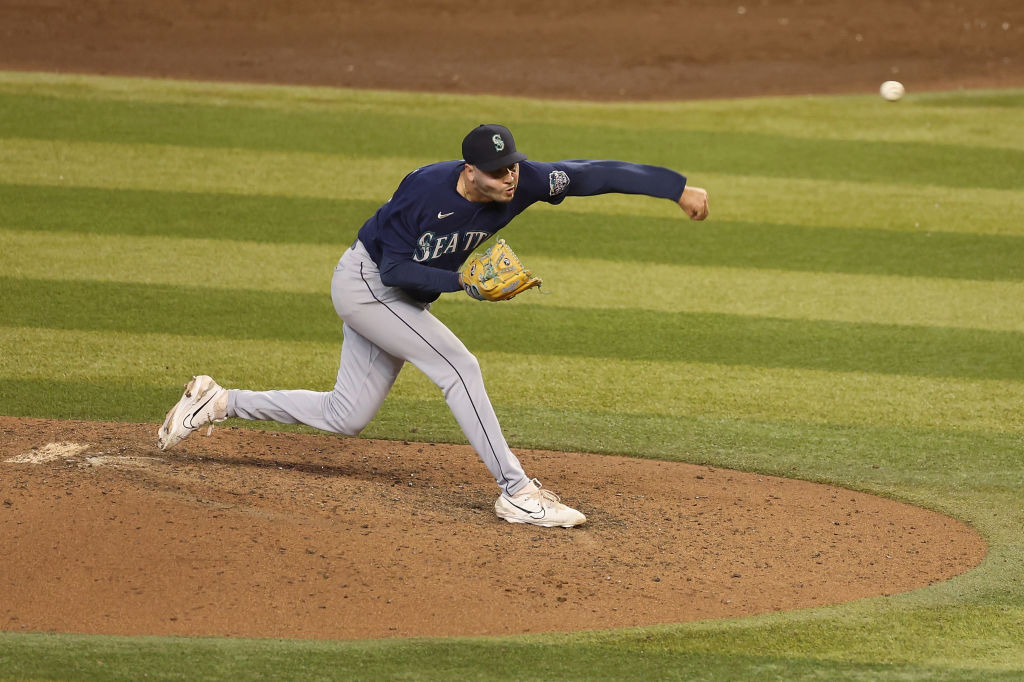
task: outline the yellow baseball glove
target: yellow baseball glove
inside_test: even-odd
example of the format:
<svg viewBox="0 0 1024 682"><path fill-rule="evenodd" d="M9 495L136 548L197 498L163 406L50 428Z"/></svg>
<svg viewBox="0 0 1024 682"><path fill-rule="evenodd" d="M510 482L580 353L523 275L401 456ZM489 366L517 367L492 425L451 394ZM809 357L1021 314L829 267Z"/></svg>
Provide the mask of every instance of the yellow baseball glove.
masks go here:
<svg viewBox="0 0 1024 682"><path fill-rule="evenodd" d="M482 254L475 254L465 263L460 271L463 287L467 294L479 300L496 301L507 300L530 288L541 285L542 279L532 276L531 272L524 267L519 259L503 239L500 239Z"/></svg>

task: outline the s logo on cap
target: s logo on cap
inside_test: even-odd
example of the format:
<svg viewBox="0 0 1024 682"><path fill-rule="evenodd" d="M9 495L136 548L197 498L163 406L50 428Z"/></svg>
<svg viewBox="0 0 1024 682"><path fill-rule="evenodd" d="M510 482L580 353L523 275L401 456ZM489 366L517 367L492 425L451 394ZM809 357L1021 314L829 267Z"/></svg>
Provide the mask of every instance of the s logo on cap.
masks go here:
<svg viewBox="0 0 1024 682"><path fill-rule="evenodd" d="M482 124L470 131L463 140L462 145L463 158L466 163L476 167L485 172L493 172L520 162L526 160L527 156L517 150L515 140L511 132L504 126L497 124Z"/></svg>

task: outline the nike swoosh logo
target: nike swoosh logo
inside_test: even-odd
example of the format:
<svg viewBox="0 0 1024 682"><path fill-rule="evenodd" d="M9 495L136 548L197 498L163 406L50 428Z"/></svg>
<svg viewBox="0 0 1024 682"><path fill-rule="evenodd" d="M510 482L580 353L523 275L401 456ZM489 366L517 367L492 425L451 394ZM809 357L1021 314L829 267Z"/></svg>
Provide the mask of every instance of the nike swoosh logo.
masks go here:
<svg viewBox="0 0 1024 682"><path fill-rule="evenodd" d="M546 515L546 509L542 506L537 510L532 511L516 504L509 498L506 498L512 506L516 507L534 519L537 520L543 519Z"/></svg>
<svg viewBox="0 0 1024 682"><path fill-rule="evenodd" d="M437 215L438 220L439 219L443 219L448 217L454 214L454 210L453 212L445 213L443 213L439 211Z"/></svg>
<svg viewBox="0 0 1024 682"><path fill-rule="evenodd" d="M204 403L196 408L192 413L185 416L182 421L184 427L190 430L194 430L199 427L194 425L194 418L213 400L213 396L210 396Z"/></svg>

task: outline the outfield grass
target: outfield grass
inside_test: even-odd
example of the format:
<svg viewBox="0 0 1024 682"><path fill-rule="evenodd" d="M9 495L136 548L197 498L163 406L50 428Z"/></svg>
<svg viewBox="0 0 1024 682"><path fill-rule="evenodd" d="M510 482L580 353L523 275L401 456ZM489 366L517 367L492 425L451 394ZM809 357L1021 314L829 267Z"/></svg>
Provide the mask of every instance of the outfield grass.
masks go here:
<svg viewBox="0 0 1024 682"><path fill-rule="evenodd" d="M826 482L913 502L971 522L986 538L991 552L979 568L948 582L904 594L791 613L620 631L506 638L329 642L109 637L0 633L0 679L497 679L521 669L532 677L566 679L1019 679L1024 677L1024 233L1024 91L915 94L894 105L875 97L799 97L685 103L597 104L30 74L0 73L0 415L158 422L185 378L203 371L234 387L331 387L341 334L327 291L332 267L361 224L408 170L457 155L463 133L484 119L505 122L532 158L618 158L673 166L711 191L711 221L691 224L671 202L612 195L531 209L503 234L545 281L544 289L495 307L448 295L433 307L478 355L490 386L524 386L523 392L491 391L513 446L590 451L702 463ZM364 435L380 438L465 441L435 387L410 368Z"/></svg>

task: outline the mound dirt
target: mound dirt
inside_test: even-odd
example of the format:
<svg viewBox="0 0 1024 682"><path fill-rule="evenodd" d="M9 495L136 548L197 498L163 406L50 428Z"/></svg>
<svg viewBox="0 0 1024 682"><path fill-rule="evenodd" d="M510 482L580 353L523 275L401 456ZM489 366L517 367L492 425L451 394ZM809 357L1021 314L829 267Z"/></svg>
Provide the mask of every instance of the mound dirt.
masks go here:
<svg viewBox="0 0 1024 682"><path fill-rule="evenodd" d="M906 591L950 578L980 563L986 545L969 526L933 512L836 487L687 464L574 453L521 451L524 466L588 516L587 524L573 530L506 524L492 512L497 489L472 449L462 445L382 441L218 428L209 438L195 435L167 453L155 447L156 425L0 418L0 630L122 634L327 638L504 634L620 627L729 617L816 606Z"/></svg>

